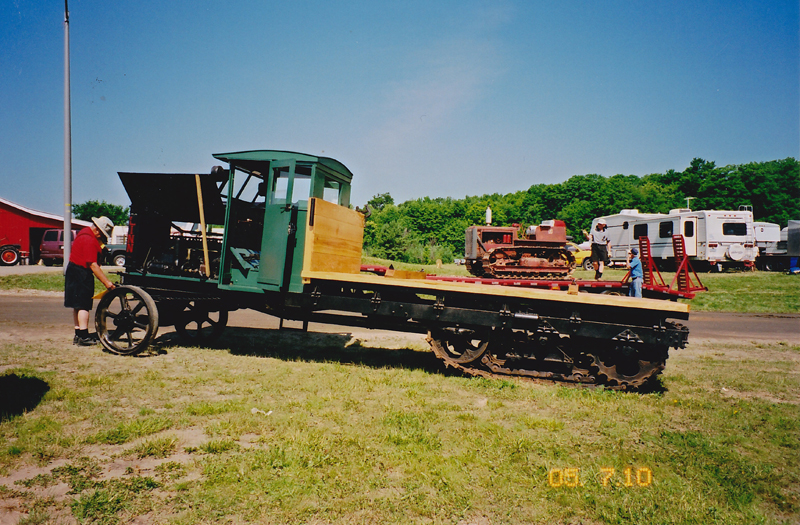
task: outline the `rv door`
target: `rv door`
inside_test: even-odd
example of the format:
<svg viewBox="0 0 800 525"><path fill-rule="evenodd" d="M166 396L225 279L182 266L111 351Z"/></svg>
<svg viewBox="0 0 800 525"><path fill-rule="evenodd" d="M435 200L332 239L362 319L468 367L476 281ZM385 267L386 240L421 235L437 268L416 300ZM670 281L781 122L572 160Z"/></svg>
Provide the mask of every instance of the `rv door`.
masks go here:
<svg viewBox="0 0 800 525"><path fill-rule="evenodd" d="M681 232L684 238L686 254L687 256L692 257L697 256L697 217L681 217Z"/></svg>

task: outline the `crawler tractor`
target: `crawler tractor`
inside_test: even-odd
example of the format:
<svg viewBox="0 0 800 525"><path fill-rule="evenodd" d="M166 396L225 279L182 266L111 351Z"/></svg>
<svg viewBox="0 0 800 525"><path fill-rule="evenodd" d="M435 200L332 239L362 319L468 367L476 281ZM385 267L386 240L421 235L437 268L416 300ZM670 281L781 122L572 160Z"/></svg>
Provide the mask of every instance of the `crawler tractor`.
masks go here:
<svg viewBox="0 0 800 525"><path fill-rule="evenodd" d="M468 271L476 277L538 279L567 279L575 267L575 258L566 247L567 240L565 222L558 220L548 220L537 226L532 226L520 237L518 227L473 226L466 229L465 258Z"/></svg>

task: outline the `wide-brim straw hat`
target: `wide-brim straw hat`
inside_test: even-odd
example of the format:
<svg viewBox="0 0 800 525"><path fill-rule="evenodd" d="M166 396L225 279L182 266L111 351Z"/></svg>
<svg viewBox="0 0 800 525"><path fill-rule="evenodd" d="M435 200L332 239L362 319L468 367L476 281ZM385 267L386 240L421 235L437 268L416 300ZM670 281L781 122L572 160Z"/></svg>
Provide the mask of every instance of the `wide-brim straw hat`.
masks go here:
<svg viewBox="0 0 800 525"><path fill-rule="evenodd" d="M107 243L111 238L114 226L113 222L109 218L102 216L98 218L93 217L91 220L92 222L104 236Z"/></svg>

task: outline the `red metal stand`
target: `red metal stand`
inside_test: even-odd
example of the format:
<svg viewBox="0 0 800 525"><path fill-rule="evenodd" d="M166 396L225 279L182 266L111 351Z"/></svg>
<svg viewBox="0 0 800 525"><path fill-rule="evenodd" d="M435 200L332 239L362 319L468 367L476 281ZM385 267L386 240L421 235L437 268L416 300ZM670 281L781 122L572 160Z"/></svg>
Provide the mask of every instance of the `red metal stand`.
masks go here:
<svg viewBox="0 0 800 525"><path fill-rule="evenodd" d="M670 285L670 289L677 283L677 289L682 292L691 293L698 291L707 291L707 287L703 286L697 274L694 270L686 254L684 237L680 234L672 235L673 248L676 264L676 273Z"/></svg>
<svg viewBox="0 0 800 525"><path fill-rule="evenodd" d="M692 268L686 255L682 235L673 235L673 245L676 261L679 261L677 274L668 287L656 265L651 250L649 238L645 236L639 237L639 250L643 273L643 290L661 293L669 296L692 299L696 291L708 289L699 284L699 279ZM630 270L621 281L624 285L630 280ZM680 239L679 246L675 244L675 237ZM693 275L698 284L694 283L689 272Z"/></svg>
<svg viewBox="0 0 800 525"><path fill-rule="evenodd" d="M650 287L657 289L671 289L671 286L667 286L660 273L651 254L651 246L648 236L640 236L639 242L640 259L642 263L643 275L643 286ZM630 274L629 271L622 282L626 282Z"/></svg>

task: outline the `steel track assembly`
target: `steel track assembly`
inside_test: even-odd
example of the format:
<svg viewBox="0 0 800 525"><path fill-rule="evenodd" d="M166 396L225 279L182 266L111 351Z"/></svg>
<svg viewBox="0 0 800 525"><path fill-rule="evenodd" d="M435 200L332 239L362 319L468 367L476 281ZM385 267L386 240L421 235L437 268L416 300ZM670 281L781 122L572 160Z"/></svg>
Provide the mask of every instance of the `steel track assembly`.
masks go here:
<svg viewBox="0 0 800 525"><path fill-rule="evenodd" d="M568 262L566 267L556 268L552 266L546 266L539 268L523 268L516 266L507 266L501 269L497 265L485 264L482 260L466 261L465 265L468 272L472 275L480 278L495 279L514 279L537 280L560 281L568 281L573 279L572 273L575 268L574 257L572 262Z"/></svg>
<svg viewBox="0 0 800 525"><path fill-rule="evenodd" d="M587 345L600 345L596 351L590 348L583 350L576 348L583 345L574 343L567 337L538 336L522 331L507 333L494 331L481 335L471 330L455 329L430 330L426 339L436 356L442 360L446 367L451 367L467 375L496 379L512 377L530 380L586 386L602 386L615 390L637 390L651 383L665 367L668 347L652 345L639 348L613 340L604 345L594 341L582 341ZM673 323L670 329L681 330L683 326Z"/></svg>

